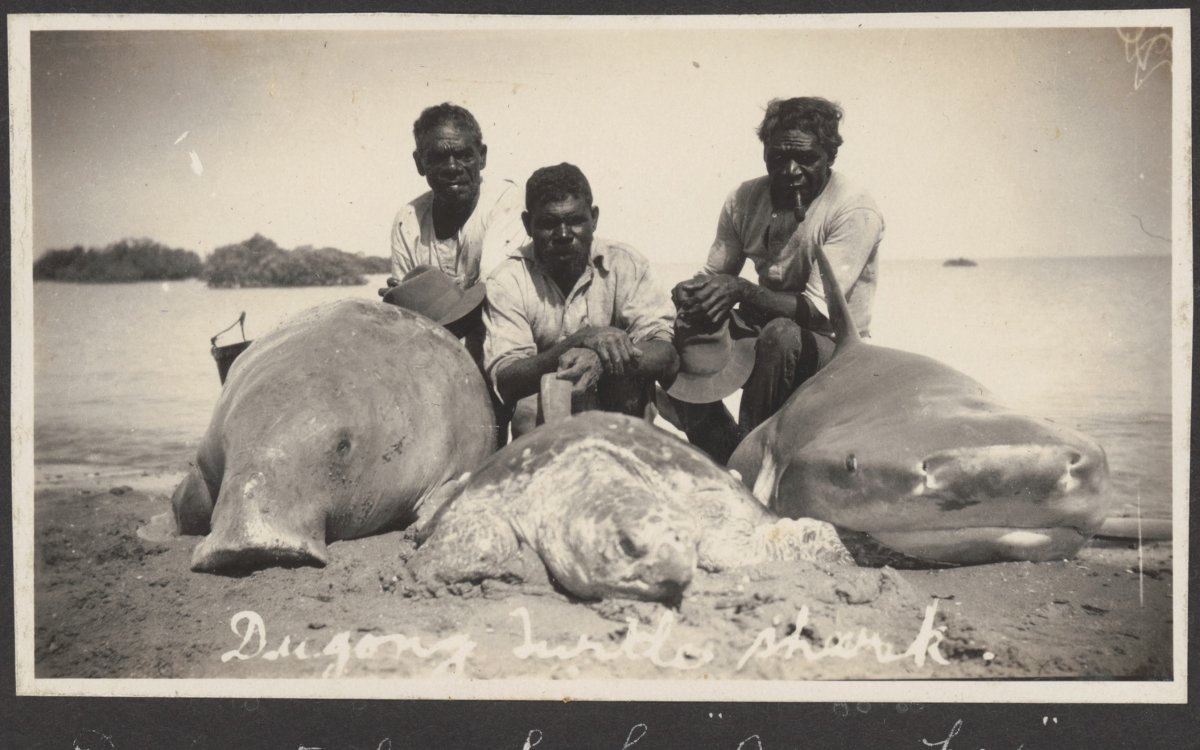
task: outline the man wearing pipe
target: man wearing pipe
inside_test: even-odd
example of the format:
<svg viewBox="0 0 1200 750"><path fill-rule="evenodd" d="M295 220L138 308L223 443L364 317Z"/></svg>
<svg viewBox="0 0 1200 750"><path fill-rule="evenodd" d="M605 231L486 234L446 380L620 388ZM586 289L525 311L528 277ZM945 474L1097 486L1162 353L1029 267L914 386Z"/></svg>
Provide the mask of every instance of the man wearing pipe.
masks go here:
<svg viewBox="0 0 1200 750"><path fill-rule="evenodd" d="M691 441L724 463L741 439L780 407L798 386L828 362L834 347L822 283L813 258L813 247L823 247L846 293L852 315L863 335L868 335L877 276L877 255L885 225L873 198L833 167L842 139L837 129L843 112L836 104L815 96L770 101L758 131L767 174L743 183L726 199L705 266L697 276L675 285L672 293L681 327L719 327L729 322L733 335L757 336L753 368L743 387L738 424L720 402L691 403L687 393L670 391L674 419ZM739 276L747 258L753 262L758 278L756 283Z"/></svg>

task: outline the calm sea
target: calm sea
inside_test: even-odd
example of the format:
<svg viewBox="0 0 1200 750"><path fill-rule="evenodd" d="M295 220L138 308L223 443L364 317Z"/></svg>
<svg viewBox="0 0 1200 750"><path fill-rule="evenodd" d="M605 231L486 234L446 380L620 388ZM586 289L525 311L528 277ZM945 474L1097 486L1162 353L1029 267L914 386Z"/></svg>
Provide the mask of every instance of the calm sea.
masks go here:
<svg viewBox="0 0 1200 750"><path fill-rule="evenodd" d="M874 343L925 353L972 375L1013 407L1078 428L1096 438L1108 452L1116 496L1129 510L1139 501L1144 516L1170 518L1171 434L1170 260L1167 256L1069 259L983 259L975 268L946 268L937 260L886 261L881 268L872 332ZM220 390L216 368L209 352L209 338L245 312L247 337L261 336L291 314L315 304L348 296L375 299L381 276L362 287L211 290L198 281L120 285L35 284L35 459L37 480L117 469L180 473L193 456ZM695 270L689 265L668 264L654 269L664 287ZM237 329L221 337L220 344L241 340Z"/></svg>

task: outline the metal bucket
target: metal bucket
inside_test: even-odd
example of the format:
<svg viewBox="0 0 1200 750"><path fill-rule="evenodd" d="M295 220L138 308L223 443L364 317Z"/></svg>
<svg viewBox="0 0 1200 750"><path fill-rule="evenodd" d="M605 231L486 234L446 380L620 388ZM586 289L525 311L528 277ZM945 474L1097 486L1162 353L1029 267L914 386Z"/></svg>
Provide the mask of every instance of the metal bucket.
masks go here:
<svg viewBox="0 0 1200 750"><path fill-rule="evenodd" d="M212 346L211 353L216 362L219 376L221 383L224 384L229 370L234 361L252 342L250 341L245 341L223 346Z"/></svg>
<svg viewBox="0 0 1200 750"><path fill-rule="evenodd" d="M244 329L245 314L243 310L237 321L211 338L211 354L216 362L220 381L223 385L226 379L228 371L235 360L253 341L246 340ZM235 326L240 326L243 340L244 341L232 344L217 346L216 342L218 337Z"/></svg>

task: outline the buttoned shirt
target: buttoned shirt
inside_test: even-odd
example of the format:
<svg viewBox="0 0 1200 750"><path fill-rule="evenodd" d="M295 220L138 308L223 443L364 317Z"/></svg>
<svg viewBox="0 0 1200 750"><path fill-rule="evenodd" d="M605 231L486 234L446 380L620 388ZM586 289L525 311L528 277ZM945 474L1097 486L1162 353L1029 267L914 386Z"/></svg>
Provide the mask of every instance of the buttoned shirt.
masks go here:
<svg viewBox="0 0 1200 750"><path fill-rule="evenodd" d="M392 274L401 279L416 266L429 265L440 269L465 289L474 285L511 251L526 241L527 237L521 218L523 207L523 192L510 180L485 180L481 183L479 199L470 217L454 236L441 240L436 237L433 216L433 192L428 191L401 208L392 223L391 242Z"/></svg>
<svg viewBox="0 0 1200 750"><path fill-rule="evenodd" d="M839 172L832 172L827 185L807 209L804 221L797 223L790 209L776 211L771 204L769 177L764 176L745 182L730 194L721 212L717 232L702 273L739 275L747 258L754 263L760 285L770 290L803 293L826 319L815 328L821 333L830 330L825 292L812 250L818 245L823 249L846 296L851 314L860 332L868 336L877 278L877 253L884 234L884 221L873 199Z"/></svg>
<svg viewBox="0 0 1200 750"><path fill-rule="evenodd" d="M497 266L487 280L487 302L485 310L484 368L493 384L496 375L511 363L550 349L571 334L590 326L611 326L626 331L634 343L657 340L670 342L673 336L674 308L667 293L654 280L646 260L629 245L593 237L588 264L570 292L566 296L536 260L532 243L526 243Z"/></svg>

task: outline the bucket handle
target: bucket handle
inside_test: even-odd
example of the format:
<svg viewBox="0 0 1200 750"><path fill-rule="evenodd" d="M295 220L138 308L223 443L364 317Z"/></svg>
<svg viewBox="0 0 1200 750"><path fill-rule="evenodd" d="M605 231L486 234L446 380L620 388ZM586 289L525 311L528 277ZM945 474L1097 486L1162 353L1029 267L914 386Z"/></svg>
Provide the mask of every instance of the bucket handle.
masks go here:
<svg viewBox="0 0 1200 750"><path fill-rule="evenodd" d="M244 323L246 316L245 311L242 311L238 319L228 327L222 330L212 337L210 341L212 347L216 349L216 341L219 336L233 328L235 325L240 327L242 337L244 342L246 339L244 329Z"/></svg>

